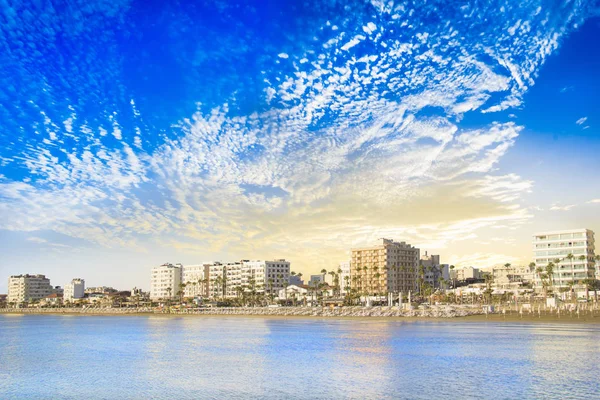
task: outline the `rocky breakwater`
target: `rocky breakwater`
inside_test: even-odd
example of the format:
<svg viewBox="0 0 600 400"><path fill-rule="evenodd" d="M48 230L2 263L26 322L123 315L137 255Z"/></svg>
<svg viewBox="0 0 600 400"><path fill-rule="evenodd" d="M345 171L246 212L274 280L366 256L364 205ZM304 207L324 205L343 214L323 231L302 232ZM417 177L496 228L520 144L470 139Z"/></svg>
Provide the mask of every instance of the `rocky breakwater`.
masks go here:
<svg viewBox="0 0 600 400"><path fill-rule="evenodd" d="M175 309L177 308L151 308L147 307L135 308L98 308L94 307L74 308L10 308L0 309L0 313L21 314L75 314L98 315L124 315L143 314L148 315L152 314L165 315L220 315L229 316L238 315L261 316L298 317L362 317L385 318L391 317L428 318L451 318L482 314L485 312L479 306L469 306L446 305L447 306L413 307L388 307L384 306L368 307L355 306L341 307L212 307Z"/></svg>
<svg viewBox="0 0 600 400"><path fill-rule="evenodd" d="M145 307L137 308L102 308L88 307L86 308L10 308L0 309L0 313L23 314L91 314L114 315L141 314L154 314L154 309Z"/></svg>
<svg viewBox="0 0 600 400"><path fill-rule="evenodd" d="M352 306L350 307L243 307L185 309L175 311L163 310L162 313L194 315L236 315L279 316L283 317L287 316L328 317L372 317L376 318L397 317L438 318L447 318L462 317L472 315L484 314L481 307L456 306L435 306L419 308L405 307L387 307L383 306L373 307Z"/></svg>

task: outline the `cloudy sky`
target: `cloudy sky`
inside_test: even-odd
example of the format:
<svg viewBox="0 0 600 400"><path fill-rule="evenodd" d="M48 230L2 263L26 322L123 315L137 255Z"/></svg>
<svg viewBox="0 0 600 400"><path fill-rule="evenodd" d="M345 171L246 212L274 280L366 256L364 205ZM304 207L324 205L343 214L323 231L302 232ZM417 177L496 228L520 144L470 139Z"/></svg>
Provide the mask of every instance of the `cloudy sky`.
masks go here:
<svg viewBox="0 0 600 400"><path fill-rule="evenodd" d="M38 5L14 1L0 6L0 292L5 292L9 274L44 273L58 286L77 276L91 284L148 288L150 267L166 262L196 263L215 260L288 258L294 270L306 274L335 266L348 257L348 248L370 244L383 237L407 241L456 265L484 266L530 262L530 237L535 231L585 227L600 231L600 10L593 1L447 2L358 1L254 2L172 2L75 0Z"/></svg>

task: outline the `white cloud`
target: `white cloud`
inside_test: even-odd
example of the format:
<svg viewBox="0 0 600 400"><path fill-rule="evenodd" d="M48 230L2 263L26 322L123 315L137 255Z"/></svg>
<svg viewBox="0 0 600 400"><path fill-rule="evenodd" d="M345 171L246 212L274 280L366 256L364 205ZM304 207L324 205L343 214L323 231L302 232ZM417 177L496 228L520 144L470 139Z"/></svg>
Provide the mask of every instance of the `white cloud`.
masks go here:
<svg viewBox="0 0 600 400"><path fill-rule="evenodd" d="M600 199L594 199L589 201L588 200L588 204L600 204Z"/></svg>
<svg viewBox="0 0 600 400"><path fill-rule="evenodd" d="M44 238L34 237L29 237L25 240L36 243L47 243L47 240L43 239Z"/></svg>
<svg viewBox="0 0 600 400"><path fill-rule="evenodd" d="M581 125L585 123L586 122L588 118L587 117L583 117L579 119L576 122L577 125Z"/></svg>
<svg viewBox="0 0 600 400"><path fill-rule="evenodd" d="M551 212L552 211L568 211L577 206L575 204L565 205L555 204L550 207Z"/></svg>

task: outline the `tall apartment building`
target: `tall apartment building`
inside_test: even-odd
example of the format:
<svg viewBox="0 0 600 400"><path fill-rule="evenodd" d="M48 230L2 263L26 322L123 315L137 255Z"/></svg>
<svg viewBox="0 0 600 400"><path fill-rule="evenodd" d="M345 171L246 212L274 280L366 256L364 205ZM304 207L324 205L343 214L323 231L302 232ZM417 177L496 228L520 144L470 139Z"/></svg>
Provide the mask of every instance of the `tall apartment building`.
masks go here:
<svg viewBox="0 0 600 400"><path fill-rule="evenodd" d="M183 266L180 264L174 264L167 263L153 268L151 272L151 281L150 296L151 300L157 300L176 299L180 297L177 294L180 289L180 285L182 282L182 274Z"/></svg>
<svg viewBox="0 0 600 400"><path fill-rule="evenodd" d="M290 262L282 259L272 261L252 260L244 260L240 262L221 264L223 263L214 263L208 266L209 270L209 297L216 298L233 298L239 296L240 291L254 291L257 293L267 293L275 295L288 284L290 273Z"/></svg>
<svg viewBox="0 0 600 400"><path fill-rule="evenodd" d="M272 294L276 296L280 290L285 288L288 283L290 274L290 262L283 259L276 259L272 261L254 260L247 260L243 261L242 284L245 288L250 288L252 281L256 282L258 293L265 293Z"/></svg>
<svg viewBox="0 0 600 400"><path fill-rule="evenodd" d="M238 287L241 287L242 283L242 262L224 263L216 262L208 266L209 276L209 281L208 294L210 298L235 298L238 294Z"/></svg>
<svg viewBox="0 0 600 400"><path fill-rule="evenodd" d="M39 300L40 300L53 293L54 288L50 284L50 280L43 275L34 275L24 274L26 275L10 276L8 284L8 302L17 304Z"/></svg>
<svg viewBox="0 0 600 400"><path fill-rule="evenodd" d="M378 294L413 291L417 289L417 274L420 256L420 250L404 242L396 242L390 239L381 239L381 244L369 247L351 249L351 288L356 289L359 293Z"/></svg>
<svg viewBox="0 0 600 400"><path fill-rule="evenodd" d="M75 278L69 283L65 285L63 291L64 301L72 301L76 299L80 299L84 298L85 294L85 281L79 278Z"/></svg>
<svg viewBox="0 0 600 400"><path fill-rule="evenodd" d="M554 264L552 284L553 288L566 288L571 283L577 284L581 281L588 279L595 279L595 253L594 232L588 229L575 229L573 230L555 231L536 233L533 239L533 245L534 261L537 267L545 269L550 262ZM536 274L535 283L536 287L540 288L542 284L539 274ZM574 256L569 259L569 255Z"/></svg>
<svg viewBox="0 0 600 400"><path fill-rule="evenodd" d="M185 285L184 294L185 297L195 297L199 296L204 297L208 296L208 287L209 287L207 279L209 275L209 267L212 263L202 263L204 264L190 265L186 265L183 267L182 280Z"/></svg>

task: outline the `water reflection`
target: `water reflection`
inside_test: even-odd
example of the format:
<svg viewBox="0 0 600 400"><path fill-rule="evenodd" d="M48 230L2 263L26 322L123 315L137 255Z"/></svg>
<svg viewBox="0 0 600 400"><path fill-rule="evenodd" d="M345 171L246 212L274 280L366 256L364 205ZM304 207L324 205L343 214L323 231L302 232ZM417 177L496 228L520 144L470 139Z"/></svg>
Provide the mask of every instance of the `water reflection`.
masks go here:
<svg viewBox="0 0 600 400"><path fill-rule="evenodd" d="M77 317L28 315L20 318L0 315L0 398L246 398L250 397L273 398L542 398L594 397L599 391L600 329L594 325L543 325L511 323L452 323L354 320L197 317Z"/></svg>

